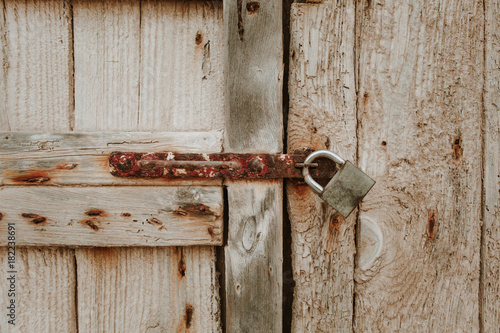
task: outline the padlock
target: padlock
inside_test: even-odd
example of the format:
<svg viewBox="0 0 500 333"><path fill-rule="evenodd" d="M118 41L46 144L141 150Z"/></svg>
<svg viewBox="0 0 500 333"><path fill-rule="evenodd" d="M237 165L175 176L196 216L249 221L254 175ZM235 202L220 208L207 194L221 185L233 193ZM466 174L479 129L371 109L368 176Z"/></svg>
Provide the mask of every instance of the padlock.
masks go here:
<svg viewBox="0 0 500 333"><path fill-rule="evenodd" d="M319 194L321 198L325 201L344 217L349 216L352 211L356 208L359 203L374 185L375 181L350 162L344 160L336 154L327 150L320 150L312 153L306 158L304 162L303 175L306 183L313 188L313 190ZM313 179L309 172L308 164L312 162L319 157L323 157L328 158L341 165L340 169L336 172L334 176L324 188Z"/></svg>

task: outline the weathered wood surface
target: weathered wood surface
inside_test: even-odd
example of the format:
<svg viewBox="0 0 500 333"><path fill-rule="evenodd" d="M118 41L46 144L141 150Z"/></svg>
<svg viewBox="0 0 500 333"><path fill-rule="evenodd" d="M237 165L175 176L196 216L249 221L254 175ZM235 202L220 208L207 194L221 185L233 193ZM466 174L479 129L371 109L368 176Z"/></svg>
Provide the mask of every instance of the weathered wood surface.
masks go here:
<svg viewBox="0 0 500 333"><path fill-rule="evenodd" d="M69 131L72 126L72 79L73 69L71 41L71 7L69 1L32 1L28 2L4 1L0 9L3 13L1 47L4 60L2 68L3 87L1 99L5 107L0 108L0 131ZM16 294L17 314L16 326L7 324L7 315L1 315L0 324L2 332L77 332L75 286L76 280L74 250L68 249L34 248L17 248L16 254L17 270ZM5 282L8 276L6 268L7 249L3 246L0 250L1 266L0 279ZM2 282L1 306L6 309L7 294L4 288L8 285Z"/></svg>
<svg viewBox="0 0 500 333"><path fill-rule="evenodd" d="M154 178L150 179L115 177L110 174L108 159L109 155L112 151L152 152L171 151L207 153L212 152L220 152L222 148L222 131L213 131L211 132L159 132L155 133L137 132L117 132L113 133L97 132L78 133L72 132L64 133L0 132L0 185L171 185L214 185L221 184L221 180L213 179L187 179L183 180Z"/></svg>
<svg viewBox="0 0 500 333"><path fill-rule="evenodd" d="M281 152L283 145L282 96L283 54L282 31L282 2L274 0L265 2L239 1L228 0L223 2L225 32L226 114L226 132L225 151L236 152L265 152L274 153ZM228 193L229 227L228 243L225 249L225 259L226 309L225 328L227 332L282 332L282 326L282 185L282 181L268 181L248 183L244 181L227 182Z"/></svg>
<svg viewBox="0 0 500 333"><path fill-rule="evenodd" d="M355 331L479 331L479 293L481 232L482 98L484 54L483 35L484 26L483 3L479 1L457 2L391 0L382 2L359 2L356 20L357 24L358 112L359 165L378 181L361 205L355 292Z"/></svg>
<svg viewBox="0 0 500 333"><path fill-rule="evenodd" d="M2 269L0 275L2 281L0 285L1 299L0 304L5 310L0 322L0 328L2 332L77 332L75 297L76 281L74 251L63 248L16 248L16 255L16 315L15 326L7 323L7 307L9 283L8 279L11 274L7 273L7 248L3 246L0 250L0 264Z"/></svg>
<svg viewBox="0 0 500 333"><path fill-rule="evenodd" d="M141 2L141 54L140 103L139 126L144 129L153 128L160 130L170 129L190 131L208 131L224 129L224 91L223 56L224 48L222 26L222 2L204 2L147 0Z"/></svg>
<svg viewBox="0 0 500 333"><path fill-rule="evenodd" d="M215 251L213 247L195 247L191 248L170 247L166 248L138 248L131 250L115 248L82 249L77 251L78 295L79 311L79 332L218 332L220 328L219 304L215 266Z"/></svg>
<svg viewBox="0 0 500 333"><path fill-rule="evenodd" d="M500 0L486 0L485 5L485 84L484 98L485 116L484 163L484 176L483 231L481 265L482 273L480 301L481 317L481 327L484 332L493 332L499 329L500 317L500 195L499 191L500 187Z"/></svg>
<svg viewBox="0 0 500 333"><path fill-rule="evenodd" d="M17 231L16 243L19 247L24 245L57 246L165 246L222 245L222 189L218 187L121 187L79 187L75 188L63 187L8 187L0 188L0 211L3 222L0 226L0 246L7 245L8 224L13 222Z"/></svg>
<svg viewBox="0 0 500 333"><path fill-rule="evenodd" d="M288 151L303 147L332 150L344 158L356 163L357 140L356 135L356 94L354 64L354 3L350 1L328 1L321 5L293 4L291 11L291 29L289 87L290 104L288 128ZM353 305L355 236L354 227L356 219L356 211L346 220L323 201L306 185L298 186L290 182L287 186L288 206L292 232L292 253L293 275L295 283L292 320L292 332L347 332L352 330Z"/></svg>
<svg viewBox="0 0 500 333"><path fill-rule="evenodd" d="M73 93L73 64L71 36L71 6L69 1L42 1L22 2L11 0L6 0L3 5L5 13L2 23L5 34L1 37L4 60L2 68L4 92L3 98L5 107L0 110L0 118L4 123L1 129L9 131L54 131L67 130L72 127Z"/></svg>
<svg viewBox="0 0 500 333"><path fill-rule="evenodd" d="M215 64L222 62L221 52L216 46L221 45L223 26L219 18L223 9L219 3L186 2L176 1L174 7L161 2L142 2L143 7L139 15L139 2L102 1L79 1L74 4L75 51L92 54L91 61L75 57L76 109L75 131L91 130L118 131L151 131L155 132L200 130L199 124L211 124L202 131L223 130L224 123L215 124L211 119L223 119L219 100L209 99L202 103L204 112L180 114L186 110L172 110L163 104L150 108L143 97L147 90L156 92L150 99L166 93L167 86L174 85L175 105L187 105L198 98L197 94L204 85L209 85L221 95L223 91L223 83L221 74L208 76L206 80L196 74L203 65L203 57L188 58L189 50L199 47L196 43L197 34L189 36L180 28L170 30L165 28L164 15L169 17L168 27L183 27L185 20L196 22L193 31L211 31L211 43L210 61ZM220 330L220 320L214 249L203 247L185 247L180 256L175 249L165 248L151 250L118 248L112 250L112 261L108 260L103 249L76 249L78 271L78 323L80 330L123 331L207 331L216 332ZM160 64L173 59L179 62L169 65L177 67L175 79L165 75ZM102 30L85 28L92 24L101 26L106 25L107 39L94 42L95 34ZM91 75L101 63L111 67L105 73L113 79L109 83L103 75ZM176 124L166 122L169 113L184 121L184 127L178 128ZM94 95L94 86L104 90L103 94ZM141 85L143 78L149 82L149 86ZM212 71L222 71L222 68L213 67ZM154 56L162 53L167 59ZM165 275L161 272L175 272ZM147 35L154 32L155 36Z"/></svg>

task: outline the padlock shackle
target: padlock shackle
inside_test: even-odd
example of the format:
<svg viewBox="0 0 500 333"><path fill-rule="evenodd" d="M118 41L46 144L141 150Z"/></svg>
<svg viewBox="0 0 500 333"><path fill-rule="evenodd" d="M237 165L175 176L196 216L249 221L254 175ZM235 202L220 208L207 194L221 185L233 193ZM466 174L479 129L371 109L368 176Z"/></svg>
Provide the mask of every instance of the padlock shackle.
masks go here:
<svg viewBox="0 0 500 333"><path fill-rule="evenodd" d="M314 180L310 174L308 164L309 163L313 162L316 158L320 157L324 157L332 160L337 163L341 165L345 164L345 160L336 154L330 151L326 150L318 150L308 155L304 162L303 172L304 180L313 190L319 194L323 193L323 187Z"/></svg>

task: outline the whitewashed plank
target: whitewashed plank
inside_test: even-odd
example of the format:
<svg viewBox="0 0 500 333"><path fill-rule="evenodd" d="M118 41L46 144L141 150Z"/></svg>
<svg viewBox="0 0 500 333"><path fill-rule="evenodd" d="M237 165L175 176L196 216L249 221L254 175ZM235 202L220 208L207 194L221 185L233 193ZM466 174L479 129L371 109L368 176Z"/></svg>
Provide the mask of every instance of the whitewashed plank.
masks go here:
<svg viewBox="0 0 500 333"><path fill-rule="evenodd" d="M5 17L2 23L3 83L0 100L4 100L4 107L0 108L0 131L68 131L72 128L73 106L73 72L71 26L71 7L69 1L51 1L4 1L1 7ZM77 326L75 300L75 268L74 251L70 249L30 248L21 247L16 250L17 274L16 292L17 312L16 326L7 324L8 316L1 316L0 327L3 332L77 332ZM2 267L6 267L5 262L7 255L6 248L2 247L0 254ZM9 300L6 293L2 290L1 302L4 309L5 302ZM1 269L0 277L3 282L7 280L7 270ZM2 283L2 289L6 284Z"/></svg>
<svg viewBox="0 0 500 333"><path fill-rule="evenodd" d="M189 179L183 180L155 178L147 179L120 177L116 177L110 174L108 158L112 151L152 152L171 151L207 153L212 152L220 152L222 148L222 132L218 131L210 132L172 132L168 133L122 132L106 133L100 132L74 133L50 133L0 132L0 184L9 185L168 185L172 186L181 185L213 185L222 184L221 180L215 179Z"/></svg>
<svg viewBox="0 0 500 333"><path fill-rule="evenodd" d="M8 0L3 3L5 8L4 25L5 36L2 37L7 45L4 48L4 93L5 107L0 110L2 122L8 120L8 125L1 126L6 130L19 131L25 130L52 131L67 129L72 126L73 106L73 83L72 79L73 63L71 37L71 7L69 1L16 1Z"/></svg>
<svg viewBox="0 0 500 333"><path fill-rule="evenodd" d="M170 247L168 248L137 248L133 250L120 248L81 249L77 251L78 278L87 281L85 287L79 288L79 302L93 301L89 303L83 303L79 309L79 316L87 320L80 320L79 331L86 332L213 332L219 331L218 320L218 293L214 288L217 284L216 270L212 269L215 263L215 252L213 247L202 247L186 248ZM84 264L91 261L92 265Z"/></svg>
<svg viewBox="0 0 500 333"><path fill-rule="evenodd" d="M484 188L483 216L484 220L482 246L482 275L480 300L481 304L481 324L484 332L493 332L498 329L500 321L500 192L500 98L500 0L486 0L485 5L485 57L485 87L484 96L485 118L484 158L484 178L483 182Z"/></svg>
<svg viewBox="0 0 500 333"><path fill-rule="evenodd" d="M165 331L184 330L216 332L220 331L220 317L215 262L215 252L213 248L185 247L183 252L185 267L192 267L196 273L187 279L178 277L178 273L167 275L160 274L179 267L180 262L171 248L157 248L152 256L142 254L143 249L114 249L114 261L120 265L108 264L102 274L93 275L93 271L103 268L102 249L76 250L79 275L78 298L79 328L83 331L90 330L115 331ZM96 84L106 90L108 100L122 103L120 108L106 109L106 114L98 112L95 118L83 116L75 121L75 130L138 131L177 131L181 125L164 122L169 109L162 105L153 109L142 102L142 93L156 92L151 98L158 98L158 93L166 94L167 84L188 88L200 84L191 80L200 69L192 66L182 65L183 72L176 71L175 81L161 78L162 72L154 70L155 79L147 78L148 85L141 85L141 78L147 76L139 72L135 74L137 54L153 63L139 65L139 70L149 68L164 68L159 65L168 59L148 55L150 54L168 55L169 59L185 59L187 50L182 45L197 47L193 40L196 36L186 35L179 28L169 32L161 29L153 31L156 36L141 34L139 43L135 43L135 36L142 27L163 26L165 17L155 15L155 10L165 13L158 3L145 3L140 23L136 20L139 1L135 3L130 11L121 14L126 22L115 26L121 36L127 36L127 43L120 44L118 37L107 38L107 54L119 54L120 66L131 68L127 72L110 74L115 83L133 92L132 97L124 97L119 90L107 89L100 77L88 77L84 72L96 65L96 59L105 59L104 48L101 44L96 49L97 55L90 62L82 62L81 68L76 65L75 81L81 80L82 86L90 86ZM201 116L177 108L175 118L183 120L182 131L199 130L193 125L207 123L204 131L220 130L223 126L213 123L211 119L223 119L219 106L220 100L208 99L203 109L202 119L192 119ZM75 14L75 24L97 25L121 5L117 0L105 4L89 2L81 3L89 12L81 17L88 22L78 21ZM205 16L199 29L222 31L222 22L212 19L219 16L220 6L204 6L205 12L190 12L189 16ZM82 103L76 105L76 114L80 105L90 105L95 96L76 89L76 99L82 99ZM86 36L91 32L75 27L75 38L91 41L92 36ZM179 1L173 10L184 14L189 3ZM140 85L140 101L135 100L135 84ZM188 304L194 309L188 326ZM220 85L218 94L212 91L215 95L222 94L224 86ZM93 278L94 284L79 282ZM221 54L219 50L210 47L213 54ZM186 90L180 101L191 95ZM175 44L164 43L163 40L175 40ZM137 106L137 119L131 116ZM177 17L181 14L171 13L169 17ZM155 273L151 273L144 267L150 267ZM185 36L180 39L173 35ZM102 110L101 102L97 110ZM223 68L212 69L218 72ZM116 20L121 16L114 14ZM168 66L180 66L172 63ZM81 108L83 115L86 108ZM156 49L164 48L165 52Z"/></svg>
<svg viewBox="0 0 500 333"><path fill-rule="evenodd" d="M111 130L106 124L113 123L115 128L123 131L136 131L139 114L139 89L140 41L140 2L133 0L120 1L96 0L77 0L72 3L73 11L75 74L75 123L80 131L88 131Z"/></svg>
<svg viewBox="0 0 500 333"><path fill-rule="evenodd" d="M235 1L223 1L225 30L226 116L226 132L225 151L238 152L281 152L283 148L282 94L283 49L282 32L282 1L259 2ZM225 249L226 327L227 332L282 332L282 270L283 254L282 217L283 181L249 182L227 182L228 195L229 225L228 243Z"/></svg>
<svg viewBox="0 0 500 333"><path fill-rule="evenodd" d="M222 69L223 55L222 2L170 1L147 0L141 3L141 60L140 83L141 89L140 100L139 129L161 131L166 129L203 131L208 130L222 130L224 126L224 114L223 91L224 78Z"/></svg>
<svg viewBox="0 0 500 333"><path fill-rule="evenodd" d="M356 331L460 331L479 332L479 295L481 220L482 100L484 53L483 39L484 19L482 1L455 2L390 0L383 3L365 2L357 11L358 61L359 76L358 111L359 165L376 179L377 183L361 204L355 291L356 296L354 325Z"/></svg>
<svg viewBox="0 0 500 333"><path fill-rule="evenodd" d="M344 158L356 163L357 138L356 99L354 61L354 3L350 1L326 1L323 5L293 4L291 12L291 31L289 88L290 104L288 130L288 151L303 147L332 150ZM355 233L356 211L346 221L305 185L287 184L288 203L292 234L292 253L293 275L295 282L292 321L292 332L352 332L354 273Z"/></svg>
<svg viewBox="0 0 500 333"><path fill-rule="evenodd" d="M0 245L7 246L8 224L14 223L17 231L17 246L38 246L161 246L222 245L222 189L218 187L122 187L80 187L76 188L62 187L8 187L0 188L0 212L2 216L0 227Z"/></svg>
<svg viewBox="0 0 500 333"><path fill-rule="evenodd" d="M7 272L7 247L1 246L0 251L0 264L2 268L0 275L2 281L0 289L2 293L1 302L5 310L1 320L0 328L5 332L77 332L76 321L75 294L76 282L74 251L62 248L17 248L16 253L16 308L16 315L15 325L8 324L7 309L6 301L8 301L7 292L10 287L7 279L11 274Z"/></svg>

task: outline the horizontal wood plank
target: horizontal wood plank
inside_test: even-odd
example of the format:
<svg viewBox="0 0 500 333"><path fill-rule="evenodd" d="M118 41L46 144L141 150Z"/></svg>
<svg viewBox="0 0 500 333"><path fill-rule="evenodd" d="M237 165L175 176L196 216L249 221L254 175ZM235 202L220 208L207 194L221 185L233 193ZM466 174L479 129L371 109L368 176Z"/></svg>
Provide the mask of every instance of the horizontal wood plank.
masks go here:
<svg viewBox="0 0 500 333"><path fill-rule="evenodd" d="M222 245L222 189L218 187L15 187L7 186L0 189L0 246L7 245L8 225L14 225L16 233L16 246L27 246L162 246Z"/></svg>
<svg viewBox="0 0 500 333"><path fill-rule="evenodd" d="M113 151L155 152L166 151L209 153L221 152L222 132L217 131L209 132L168 132L150 133L144 132L98 133L48 133L6 132L0 133L0 185L194 185L216 185L221 184L221 180L200 179L186 180L149 179L114 177L109 173L108 158L109 153Z"/></svg>

